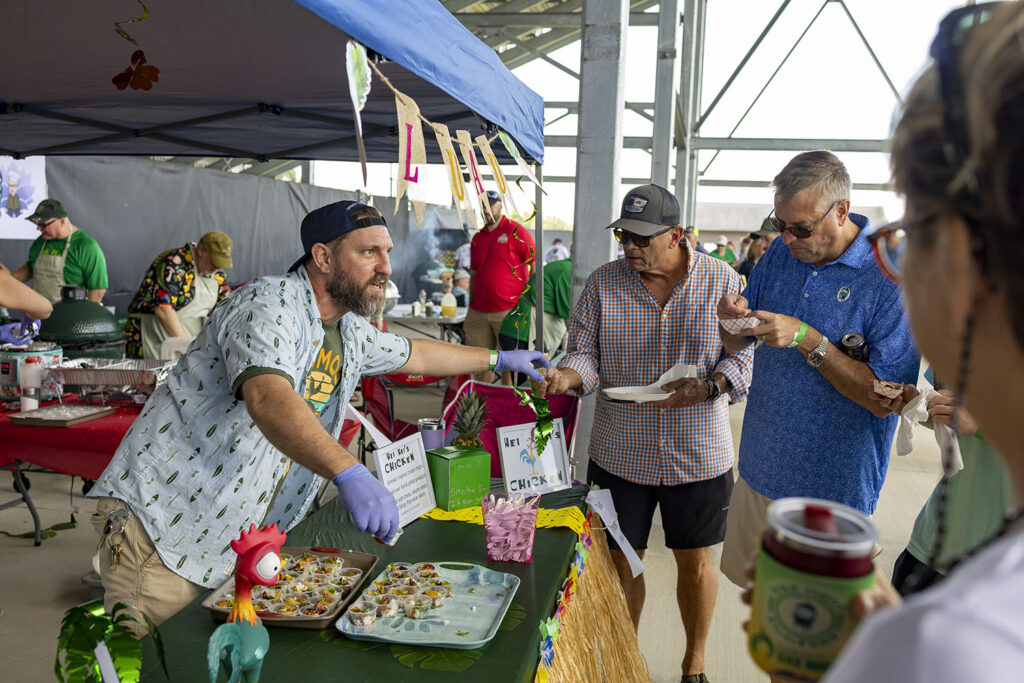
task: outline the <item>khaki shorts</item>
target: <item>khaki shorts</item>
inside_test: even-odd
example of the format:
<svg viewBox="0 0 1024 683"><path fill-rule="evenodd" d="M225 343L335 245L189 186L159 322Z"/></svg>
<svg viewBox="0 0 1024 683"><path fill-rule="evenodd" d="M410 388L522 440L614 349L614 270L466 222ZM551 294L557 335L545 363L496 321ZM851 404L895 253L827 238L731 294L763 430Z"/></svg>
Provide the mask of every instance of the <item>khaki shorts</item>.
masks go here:
<svg viewBox="0 0 1024 683"><path fill-rule="evenodd" d="M743 588L749 581L745 573L745 567L751 561L759 547L759 541L765 525L767 507L773 500L754 491L741 477L737 476L730 501L721 560L721 570L729 580Z"/></svg>
<svg viewBox="0 0 1024 683"><path fill-rule="evenodd" d="M465 344L469 346L495 350L499 350L499 329L509 311L489 312L482 312L470 308L463 324L465 335Z"/></svg>
<svg viewBox="0 0 1024 683"><path fill-rule="evenodd" d="M121 535L102 539L99 551L100 570L104 592L104 606L108 613L117 602L127 602L144 614L158 626L200 596L206 589L179 576L164 565L142 524L133 513L128 520ZM98 499L97 510L91 517L91 523L102 538L107 518L113 511L130 509L122 500L107 497ZM147 634L144 623L126 623L139 638ZM111 546L121 544L120 560L115 568Z"/></svg>

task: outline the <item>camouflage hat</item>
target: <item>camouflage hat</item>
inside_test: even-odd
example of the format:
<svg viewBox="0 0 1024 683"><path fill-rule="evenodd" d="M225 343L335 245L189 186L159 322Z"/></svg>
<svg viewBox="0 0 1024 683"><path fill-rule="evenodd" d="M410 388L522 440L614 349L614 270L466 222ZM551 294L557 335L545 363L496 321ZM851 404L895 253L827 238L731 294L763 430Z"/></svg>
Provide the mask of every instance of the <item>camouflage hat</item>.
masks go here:
<svg viewBox="0 0 1024 683"><path fill-rule="evenodd" d="M233 267L231 255L233 246L232 239L223 232L214 231L204 234L198 243L209 252L214 266L220 269L229 269Z"/></svg>
<svg viewBox="0 0 1024 683"><path fill-rule="evenodd" d="M54 199L43 199L37 206L35 211L25 219L38 224L54 219L64 218L69 215L63 205L58 201Z"/></svg>

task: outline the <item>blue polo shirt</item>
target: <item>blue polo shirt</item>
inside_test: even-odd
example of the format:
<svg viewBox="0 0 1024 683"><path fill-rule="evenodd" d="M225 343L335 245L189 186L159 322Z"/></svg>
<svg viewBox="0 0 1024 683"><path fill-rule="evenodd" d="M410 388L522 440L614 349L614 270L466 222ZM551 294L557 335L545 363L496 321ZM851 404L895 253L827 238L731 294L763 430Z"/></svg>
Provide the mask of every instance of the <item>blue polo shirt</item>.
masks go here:
<svg viewBox="0 0 1024 683"><path fill-rule="evenodd" d="M798 350L763 345L755 351L753 373L744 420L738 460L739 474L754 490L771 499L793 496L809 496L840 502L869 514L873 513L885 476L898 417L875 418L867 409L841 395ZM911 335L898 286L887 279L877 266L866 238L867 217L850 213L851 220L862 229L853 243L838 259L819 267L796 260L781 239L775 240L752 271L744 294L751 308L796 317L814 327L838 347L843 335L857 330L865 335L869 350L869 365L877 378L908 384L918 379L919 359Z"/></svg>

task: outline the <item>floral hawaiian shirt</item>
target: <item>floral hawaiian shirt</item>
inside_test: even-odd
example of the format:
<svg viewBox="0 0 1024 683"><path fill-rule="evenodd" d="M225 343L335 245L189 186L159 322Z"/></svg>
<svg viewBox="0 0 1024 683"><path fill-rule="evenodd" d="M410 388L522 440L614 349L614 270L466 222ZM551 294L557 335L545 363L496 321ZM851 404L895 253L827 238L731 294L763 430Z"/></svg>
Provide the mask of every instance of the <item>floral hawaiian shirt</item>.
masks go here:
<svg viewBox="0 0 1024 683"><path fill-rule="evenodd" d="M151 314L160 304L168 304L176 311L185 307L192 301L195 295L194 283L197 272L194 263L193 242L182 247L168 250L158 255L146 272L142 282L128 309L129 314L138 313ZM129 315L125 328L126 348L126 357L141 358L143 354L140 322L138 318ZM230 291L226 283L226 275L219 270L214 273L219 285L218 304Z"/></svg>
<svg viewBox="0 0 1024 683"><path fill-rule="evenodd" d="M126 502L145 527L165 565L191 582L214 588L226 578L235 557L229 542L248 526L275 523L285 531L299 522L315 497L322 479L288 458L269 443L236 395L236 379L252 368L269 368L289 378L300 396L305 394L308 378L324 343L324 330L306 270L301 268L289 275L260 278L245 285L214 310L209 321L173 369L168 380L153 393L89 495L115 497ZM409 359L410 345L407 339L378 331L364 319L349 312L338 323L344 359L341 365L339 384L319 416L320 423L337 440L346 406L361 375L383 374L399 369Z"/></svg>

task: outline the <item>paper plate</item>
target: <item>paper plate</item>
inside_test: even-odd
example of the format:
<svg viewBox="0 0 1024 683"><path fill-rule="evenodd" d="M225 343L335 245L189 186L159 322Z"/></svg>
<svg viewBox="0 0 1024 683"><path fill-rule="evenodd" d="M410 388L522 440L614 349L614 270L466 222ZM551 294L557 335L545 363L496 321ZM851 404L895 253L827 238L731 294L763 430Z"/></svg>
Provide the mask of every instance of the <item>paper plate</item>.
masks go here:
<svg viewBox="0 0 1024 683"><path fill-rule="evenodd" d="M664 400L669 397L671 393L658 390L653 390L648 386L628 386L624 387L605 388L603 391L608 397L614 400L641 403L659 401Z"/></svg>

